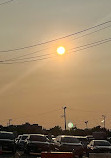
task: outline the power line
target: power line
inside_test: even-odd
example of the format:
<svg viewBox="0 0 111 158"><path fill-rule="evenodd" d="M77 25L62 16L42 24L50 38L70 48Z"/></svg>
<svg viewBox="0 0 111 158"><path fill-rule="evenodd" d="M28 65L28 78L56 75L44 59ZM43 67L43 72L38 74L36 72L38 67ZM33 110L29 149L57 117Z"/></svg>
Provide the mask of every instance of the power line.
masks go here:
<svg viewBox="0 0 111 158"><path fill-rule="evenodd" d="M16 59L9 60L11 59L7 60L4 60L5 62L10 61L17 61L29 59L32 59L37 57L38 58L45 57L43 56L55 55L53 54L48 53L46 54L40 55L29 57Z"/></svg>
<svg viewBox="0 0 111 158"><path fill-rule="evenodd" d="M107 38L107 39L100 40L95 42L89 43L85 45L82 45L78 47L72 48L70 50L76 49L89 46L92 45L96 46L94 45L99 44L97 45L102 44L103 44L103 43L111 40L111 38Z"/></svg>
<svg viewBox="0 0 111 158"><path fill-rule="evenodd" d="M68 51L81 48L84 47L95 44L99 44L100 43L111 39L111 38L107 38L109 39L106 39L98 41L84 45L83 45L69 49L70 50L66 50ZM23 60L35 58L37 57L40 58L40 57L52 55L53 54L48 53L47 54L34 56L35 57L30 57L17 59L9 60L5 60L5 62L8 61L14 61Z"/></svg>
<svg viewBox="0 0 111 158"><path fill-rule="evenodd" d="M104 112L102 111L98 111L90 110L86 110L78 108L72 108L68 107L68 110L73 111L78 111L90 113L95 113L100 114ZM95 120L96 120L96 119L95 118Z"/></svg>
<svg viewBox="0 0 111 158"><path fill-rule="evenodd" d="M14 120L18 120L22 118L22 119L25 118L34 117L31 115L27 115L29 116L17 117L15 119L15 117L11 119L8 119L0 120L0 122L4 122L8 120L8 125L10 125L10 121L11 123L12 119ZM51 110L45 112L36 114L40 117L41 115L43 118L43 115L47 115L48 113L48 115L52 113L54 113L62 110L60 109L55 109Z"/></svg>
<svg viewBox="0 0 111 158"><path fill-rule="evenodd" d="M50 56L48 57L47 57L36 59L23 61L19 62L20 61L16 62L11 62L7 63L7 62L0 61L0 64L14 64L25 63L37 61L45 60L53 57ZM84 48L74 51L72 51L66 55L73 53L87 49L89 49L89 48L97 46L111 41L110 39L109 41L106 41L101 43L95 44L97 45L92 45L88 47Z"/></svg>
<svg viewBox="0 0 111 158"><path fill-rule="evenodd" d="M106 26L100 29L90 32L86 34L73 39L71 40L75 40L80 38L85 37L89 35L93 34L99 31L101 31L107 28L111 27L111 25L107 25L109 26Z"/></svg>
<svg viewBox="0 0 111 158"><path fill-rule="evenodd" d="M100 27L109 23L111 23L111 20L104 22L100 24L90 27L85 29L71 34L58 38L43 42L28 46L18 48L6 50L0 50L0 52L8 52L17 51L30 48L43 45L51 43L59 40L71 37L82 33L96 28L99 27Z"/></svg>
<svg viewBox="0 0 111 158"><path fill-rule="evenodd" d="M22 56L23 57L28 56L33 54L37 54L38 53L49 49L50 47L46 48L43 49L39 50L38 50L34 52L25 54L23 55L19 55L21 56L11 58L4 61L13 61L17 59L18 59L23 60ZM111 25L104 27L95 31L88 33L82 36L80 36L76 38L72 39L73 40L74 40L87 36L102 30L107 28L111 27ZM45 55L41 55L43 56L47 56L47 54ZM51 47L53 47L52 45ZM48 53L48 55L49 55L49 54ZM33 57L32 56L32 58L33 58ZM22 59L21 59L21 58L22 58Z"/></svg>
<svg viewBox="0 0 111 158"><path fill-rule="evenodd" d="M35 56L35 57L26 58L19 59L19 60L24 60L24 61L19 62L18 60L17 58L17 60L12 60L10 61L14 61L14 62L6 62L10 60L5 60L1 61L0 60L0 64L7 64L22 63L35 61L48 59L53 57L49 56L49 55L53 55L51 54L45 54L43 55ZM69 50L69 54L83 50L93 47L101 45L107 43L111 41L111 38L107 38L109 39L106 39L98 41L84 45L78 47L72 48ZM35 59L31 60L25 60L26 59L30 59L33 58ZM78 49L74 51L71 51L75 49ZM44 57L44 56L48 56L48 57ZM35 58L36 57L40 57L39 58ZM18 61L17 63L16 61L17 61Z"/></svg>
<svg viewBox="0 0 111 158"><path fill-rule="evenodd" d="M46 112L37 114L38 115L44 115L52 113L54 113L61 110L62 109L54 109L56 110L51 110Z"/></svg>
<svg viewBox="0 0 111 158"><path fill-rule="evenodd" d="M87 110L75 108L68 108L69 110L74 111L78 111L91 113L94 112L95 113L99 113L97 111Z"/></svg>
<svg viewBox="0 0 111 158"><path fill-rule="evenodd" d="M44 49L43 49L30 53L26 54L16 57L11 58L4 61L14 61L18 59L24 59L22 57L28 56L31 55L36 54L43 51L48 50L48 48ZM43 55L38 55L38 57L43 56L47 56L47 54ZM30 57L29 56L29 58L30 58Z"/></svg>
<svg viewBox="0 0 111 158"><path fill-rule="evenodd" d="M8 0L8 1L1 3L0 2L0 6L7 4L15 0Z"/></svg>

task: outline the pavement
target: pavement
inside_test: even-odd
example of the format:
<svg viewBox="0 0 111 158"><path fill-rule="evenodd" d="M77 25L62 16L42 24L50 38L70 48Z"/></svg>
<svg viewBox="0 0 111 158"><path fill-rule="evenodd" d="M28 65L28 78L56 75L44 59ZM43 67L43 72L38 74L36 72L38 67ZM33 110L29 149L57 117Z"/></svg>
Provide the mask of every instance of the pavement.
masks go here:
<svg viewBox="0 0 111 158"><path fill-rule="evenodd" d="M18 151L14 154L16 155L9 153L2 153L0 156L0 158L41 158L39 153L39 156L38 154L34 154L26 155L21 151Z"/></svg>
<svg viewBox="0 0 111 158"><path fill-rule="evenodd" d="M24 152L22 151L17 151L15 155L14 155L10 153L4 153L0 155L0 158L41 158L40 155L39 153L39 155L37 154L32 153L29 155L24 155ZM85 158L87 157L82 157Z"/></svg>

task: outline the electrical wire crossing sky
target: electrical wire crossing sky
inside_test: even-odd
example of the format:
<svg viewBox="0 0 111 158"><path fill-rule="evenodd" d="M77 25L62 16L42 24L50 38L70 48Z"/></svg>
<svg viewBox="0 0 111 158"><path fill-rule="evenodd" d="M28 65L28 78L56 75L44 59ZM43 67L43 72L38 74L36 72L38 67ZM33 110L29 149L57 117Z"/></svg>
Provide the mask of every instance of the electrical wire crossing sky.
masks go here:
<svg viewBox="0 0 111 158"><path fill-rule="evenodd" d="M111 1L102 0L100 1L95 0L91 1L87 0L81 0L77 1L71 0L58 0L54 1L50 0L41 1L19 0L1 0L0 3L0 76L0 108L2 112L0 118L0 119L4 126L11 117L12 119L11 124L22 124L26 122L39 124L48 129L58 125L64 128L64 119L61 117L62 113L61 107L67 106L66 116L67 118L67 125L69 121L79 128L86 128L85 121L88 120L88 128L103 124L101 122L101 116L103 115L107 117L106 122L106 127L110 129L111 127L110 123L111 117L109 113L111 110L111 67ZM66 51L63 55L58 54L56 50L61 47ZM19 119L13 119L15 118L21 118Z"/></svg>

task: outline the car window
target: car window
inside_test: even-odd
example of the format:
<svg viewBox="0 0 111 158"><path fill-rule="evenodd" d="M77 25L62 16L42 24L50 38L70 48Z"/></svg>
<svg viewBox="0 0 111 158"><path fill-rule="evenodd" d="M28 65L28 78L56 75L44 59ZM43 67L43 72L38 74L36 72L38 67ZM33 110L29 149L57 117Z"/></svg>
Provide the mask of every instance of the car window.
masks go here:
<svg viewBox="0 0 111 158"><path fill-rule="evenodd" d="M96 146L110 146L110 143L105 141L95 141L94 144Z"/></svg>
<svg viewBox="0 0 111 158"><path fill-rule="evenodd" d="M63 142L70 143L80 143L80 142L77 138L69 137L64 137L60 140Z"/></svg>
<svg viewBox="0 0 111 158"><path fill-rule="evenodd" d="M22 136L21 140L25 140L28 136Z"/></svg>
<svg viewBox="0 0 111 158"><path fill-rule="evenodd" d="M87 139L85 138L76 138L83 142L87 142Z"/></svg>
<svg viewBox="0 0 111 158"><path fill-rule="evenodd" d="M88 142L87 138L78 138L76 139L80 139L78 140L84 144L88 144Z"/></svg>
<svg viewBox="0 0 111 158"><path fill-rule="evenodd" d="M0 139L9 139L13 140L14 139L14 135L9 133L0 133Z"/></svg>
<svg viewBox="0 0 111 158"><path fill-rule="evenodd" d="M31 135L29 139L32 141L37 141L46 142L47 140L48 139L44 136L32 135Z"/></svg>

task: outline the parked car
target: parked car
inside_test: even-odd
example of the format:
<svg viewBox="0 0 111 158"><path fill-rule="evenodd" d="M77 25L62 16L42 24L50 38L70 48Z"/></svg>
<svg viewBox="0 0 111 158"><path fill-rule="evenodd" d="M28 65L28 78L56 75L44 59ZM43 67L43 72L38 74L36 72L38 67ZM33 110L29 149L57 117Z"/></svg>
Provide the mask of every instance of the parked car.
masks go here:
<svg viewBox="0 0 111 158"><path fill-rule="evenodd" d="M23 134L20 139L16 142L16 145L18 149L23 150L24 149L24 145L26 138L27 140L28 134Z"/></svg>
<svg viewBox="0 0 111 158"><path fill-rule="evenodd" d="M13 153L17 152L16 151L15 140L14 134L11 132L0 131L0 146L2 150L2 152L11 151Z"/></svg>
<svg viewBox="0 0 111 158"><path fill-rule="evenodd" d="M55 146L59 151L66 152L72 152L73 151L75 155L79 157L80 158L83 156L83 147L79 140L73 136L72 136L60 135L62 136L57 136L55 141L53 142L55 142Z"/></svg>
<svg viewBox="0 0 111 158"><path fill-rule="evenodd" d="M86 136L73 136L78 139L79 139L79 140L83 146L83 149L86 154L88 142L88 140Z"/></svg>
<svg viewBox="0 0 111 158"><path fill-rule="evenodd" d="M50 143L48 139L47 139L45 135L39 134L30 134L26 140L25 143L24 153L29 154L31 152L37 153L41 153L43 151L50 151Z"/></svg>
<svg viewBox="0 0 111 158"><path fill-rule="evenodd" d="M93 134L92 134L95 140L106 140L107 139L107 135L106 132L93 132Z"/></svg>
<svg viewBox="0 0 111 158"><path fill-rule="evenodd" d="M93 135L89 135L85 137L87 138L89 143L93 140L94 140L94 139Z"/></svg>
<svg viewBox="0 0 111 158"><path fill-rule="evenodd" d="M87 155L89 155L89 153L104 153L111 152L111 144L106 140L92 140L87 146Z"/></svg>
<svg viewBox="0 0 111 158"><path fill-rule="evenodd" d="M107 137L107 142L108 140L111 144L111 137Z"/></svg>

